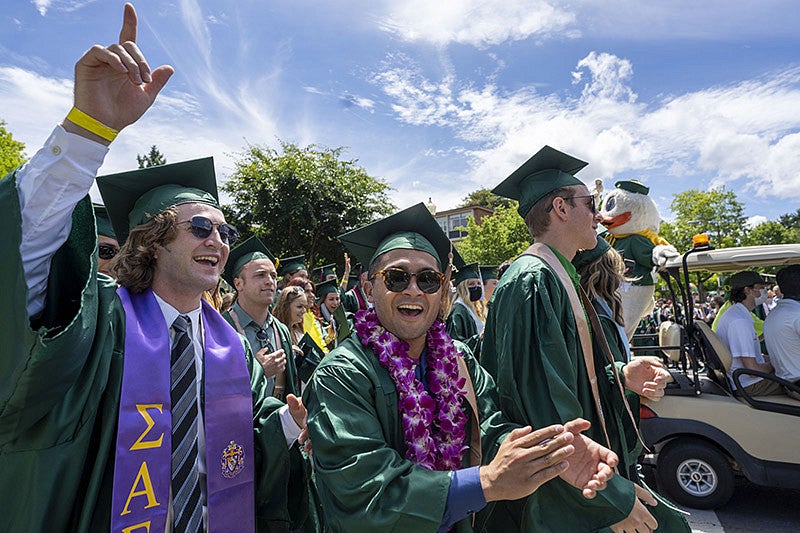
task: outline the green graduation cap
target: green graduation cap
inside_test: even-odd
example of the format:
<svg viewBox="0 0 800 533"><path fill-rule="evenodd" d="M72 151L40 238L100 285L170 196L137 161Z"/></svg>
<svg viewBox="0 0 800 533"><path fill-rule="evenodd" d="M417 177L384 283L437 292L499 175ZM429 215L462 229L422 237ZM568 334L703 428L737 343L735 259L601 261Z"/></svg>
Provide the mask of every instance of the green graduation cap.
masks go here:
<svg viewBox="0 0 800 533"><path fill-rule="evenodd" d="M649 193L649 187L636 180L627 180L623 181L619 181L615 183L615 187L620 189L639 194L646 195Z"/></svg>
<svg viewBox="0 0 800 533"><path fill-rule="evenodd" d="M427 252L437 259L440 268L444 269L448 264L448 256L452 247L454 258L460 257L430 212L422 202L380 220L339 236L339 239L353 256L364 265L371 265L377 257L391 250L398 249L417 250Z"/></svg>
<svg viewBox="0 0 800 533"><path fill-rule="evenodd" d="M326 295L332 293L338 293L339 289L336 280L329 280L316 284L316 296L318 301L324 300Z"/></svg>
<svg viewBox="0 0 800 533"><path fill-rule="evenodd" d="M316 282L321 282L325 281L326 277L330 275L336 276L335 268L336 266L335 264L323 265L325 266L318 267L313 270L313 277Z"/></svg>
<svg viewBox="0 0 800 533"><path fill-rule="evenodd" d="M351 267L351 271L348 277L347 286L347 290L351 290L353 288L358 284L360 276L363 270L361 263L358 263Z"/></svg>
<svg viewBox="0 0 800 533"><path fill-rule="evenodd" d="M222 276L229 285L233 286L233 280L247 263L260 259L269 259L274 264L277 260L258 237L252 236L231 250Z"/></svg>
<svg viewBox="0 0 800 533"><path fill-rule="evenodd" d="M495 279L499 279L497 273L498 265L483 265L479 266L481 277L484 283L488 280Z"/></svg>
<svg viewBox="0 0 800 533"><path fill-rule="evenodd" d="M519 201L518 213L524 218L536 202L550 192L561 187L577 185L584 183L573 175L589 164L548 146L545 146L535 154L492 190L495 194Z"/></svg>
<svg viewBox="0 0 800 533"><path fill-rule="evenodd" d="M582 250L577 252L572 261L573 266L578 269L593 262L599 258L609 250L611 246L604 238L599 235L598 234L595 248Z"/></svg>
<svg viewBox="0 0 800 533"><path fill-rule="evenodd" d="M299 255L280 259L280 266L278 269L278 275L282 276L293 273L299 270L306 270L306 266L304 260L304 255Z"/></svg>
<svg viewBox="0 0 800 533"><path fill-rule="evenodd" d="M457 285L462 282L469 279L475 278L480 279L480 274L478 264L477 262L466 264L467 265L458 266L458 270L454 276L454 283Z"/></svg>
<svg viewBox="0 0 800 533"><path fill-rule="evenodd" d="M106 207L101 204L92 203L96 221L98 235L109 237L115 239L117 238L110 220Z"/></svg>
<svg viewBox="0 0 800 533"><path fill-rule="evenodd" d="M147 221L153 216L173 206L188 203L203 203L219 208L217 187L213 159L210 157L201 159L151 167L98 177L96 181L107 210L119 243L123 244L132 228Z"/></svg>

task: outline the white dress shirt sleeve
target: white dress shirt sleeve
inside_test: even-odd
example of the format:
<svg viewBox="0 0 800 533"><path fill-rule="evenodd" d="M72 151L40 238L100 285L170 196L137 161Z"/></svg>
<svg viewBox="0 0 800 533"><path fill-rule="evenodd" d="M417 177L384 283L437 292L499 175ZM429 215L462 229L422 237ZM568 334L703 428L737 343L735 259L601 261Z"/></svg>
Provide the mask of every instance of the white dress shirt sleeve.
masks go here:
<svg viewBox="0 0 800 533"><path fill-rule="evenodd" d="M46 296L47 281L52 257L68 238L71 228L71 215L76 204L87 194L108 151L108 147L74 134L68 133L59 125L54 130L43 146L17 174L17 183L22 219L22 238L20 250L28 292L27 308L29 316L34 316L43 310Z"/></svg>

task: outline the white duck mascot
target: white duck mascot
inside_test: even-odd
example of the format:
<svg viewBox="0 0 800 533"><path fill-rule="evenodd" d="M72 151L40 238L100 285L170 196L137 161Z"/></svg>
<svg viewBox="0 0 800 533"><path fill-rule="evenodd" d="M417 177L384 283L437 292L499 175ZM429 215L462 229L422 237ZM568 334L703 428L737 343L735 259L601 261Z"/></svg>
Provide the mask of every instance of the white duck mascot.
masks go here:
<svg viewBox="0 0 800 533"><path fill-rule="evenodd" d="M602 217L601 223L608 229L602 236L621 254L629 266L627 276L634 279L631 283L622 283L619 290L622 299L623 315L627 336L631 338L641 319L653 310L656 275L656 269L664 265L668 259L680 255L675 248L658 235L660 223L660 213L654 201L648 195L650 188L635 180L617 182L614 189L604 199L600 213Z"/></svg>

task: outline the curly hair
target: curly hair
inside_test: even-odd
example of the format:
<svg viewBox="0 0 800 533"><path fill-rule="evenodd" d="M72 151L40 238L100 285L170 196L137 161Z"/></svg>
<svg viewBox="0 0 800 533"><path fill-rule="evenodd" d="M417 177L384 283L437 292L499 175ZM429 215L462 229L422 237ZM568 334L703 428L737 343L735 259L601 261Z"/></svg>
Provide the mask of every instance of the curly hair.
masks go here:
<svg viewBox="0 0 800 533"><path fill-rule="evenodd" d="M601 298L608 304L612 311L614 321L624 327L621 299L617 290L623 281L628 281L624 274L626 269L622 255L613 248L611 248L596 260L581 267L578 271L581 277L580 284L590 299L597 297Z"/></svg>
<svg viewBox="0 0 800 533"><path fill-rule="evenodd" d="M176 226L177 210L172 207L154 216L150 220L131 229L129 236L114 259L111 269L116 276L119 284L127 288L130 292L135 294L140 293L151 286L155 269L155 255L158 248L172 242L177 236Z"/></svg>

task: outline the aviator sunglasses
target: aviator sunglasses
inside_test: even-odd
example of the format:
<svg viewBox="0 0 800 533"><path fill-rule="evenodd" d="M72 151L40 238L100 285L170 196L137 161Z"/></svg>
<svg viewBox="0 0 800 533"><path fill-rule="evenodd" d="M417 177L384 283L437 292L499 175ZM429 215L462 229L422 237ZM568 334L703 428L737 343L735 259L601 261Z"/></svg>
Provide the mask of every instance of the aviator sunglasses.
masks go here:
<svg viewBox="0 0 800 533"><path fill-rule="evenodd" d="M231 246L235 243L238 237L238 232L235 227L227 223L215 224L209 219L203 216L193 216L190 220L176 223L176 226L188 224L190 225L188 229L194 236L200 239L204 239L208 238L215 227L217 226L222 242Z"/></svg>
<svg viewBox="0 0 800 533"><path fill-rule="evenodd" d="M371 279L381 275L387 289L392 292L401 292L407 288L412 277L416 277L416 282L418 287L423 293L430 294L436 293L440 288L444 280L444 275L434 270L426 270L412 274L398 268L388 268L377 272Z"/></svg>
<svg viewBox="0 0 800 533"><path fill-rule="evenodd" d="M98 247L98 254L100 259L109 260L116 256L119 251L118 247L108 244L100 244Z"/></svg>
<svg viewBox="0 0 800 533"><path fill-rule="evenodd" d="M589 198L592 200L585 204L589 207L592 214L596 214L597 212L595 201L595 197L592 195L580 195L582 196L562 197L563 200L569 200L585 198ZM552 203L545 211L549 213L553 208Z"/></svg>

